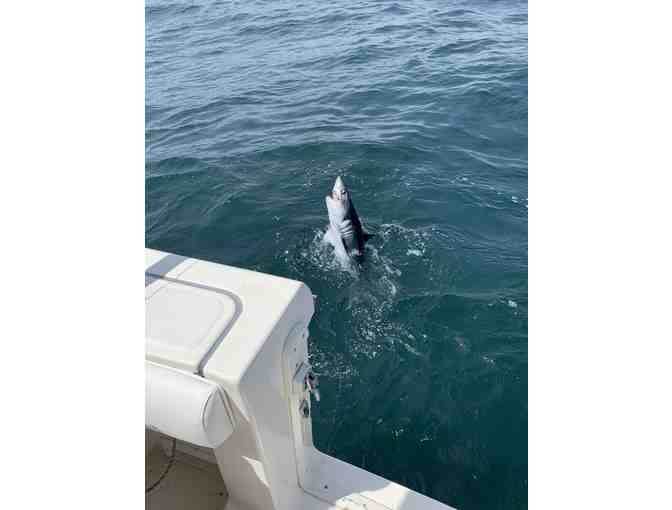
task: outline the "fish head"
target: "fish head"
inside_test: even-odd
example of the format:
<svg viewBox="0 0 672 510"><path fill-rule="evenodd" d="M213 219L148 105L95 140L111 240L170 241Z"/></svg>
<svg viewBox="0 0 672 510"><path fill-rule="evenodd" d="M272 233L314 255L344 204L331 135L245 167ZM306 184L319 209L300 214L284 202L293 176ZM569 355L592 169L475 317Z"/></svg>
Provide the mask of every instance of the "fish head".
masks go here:
<svg viewBox="0 0 672 510"><path fill-rule="evenodd" d="M330 194L326 196L326 203L331 223L336 226L340 224L346 217L350 204L350 200L348 191L341 177L337 177L332 190Z"/></svg>
<svg viewBox="0 0 672 510"><path fill-rule="evenodd" d="M341 177L339 175L335 181L331 194L331 198L336 201L344 202L344 206L349 200L349 193Z"/></svg>

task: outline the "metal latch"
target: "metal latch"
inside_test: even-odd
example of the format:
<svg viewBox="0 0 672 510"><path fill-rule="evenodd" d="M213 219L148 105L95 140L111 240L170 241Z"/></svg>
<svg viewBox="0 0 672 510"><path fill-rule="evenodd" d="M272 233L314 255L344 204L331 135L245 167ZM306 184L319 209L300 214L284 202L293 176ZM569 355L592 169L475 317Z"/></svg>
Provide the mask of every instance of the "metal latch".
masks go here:
<svg viewBox="0 0 672 510"><path fill-rule="evenodd" d="M303 399L299 407L299 411L302 417L307 419L310 415L310 408L307 400Z"/></svg>
<svg viewBox="0 0 672 510"><path fill-rule="evenodd" d="M313 371L309 363L302 362L297 370L293 380L295 392L303 392L307 391L313 394L317 402L320 402L319 381L317 376Z"/></svg>
<svg viewBox="0 0 672 510"><path fill-rule="evenodd" d="M318 388L319 382L317 377L311 369L308 373L306 377L306 384L308 391L313 394L317 402L321 401L320 400L320 393Z"/></svg>

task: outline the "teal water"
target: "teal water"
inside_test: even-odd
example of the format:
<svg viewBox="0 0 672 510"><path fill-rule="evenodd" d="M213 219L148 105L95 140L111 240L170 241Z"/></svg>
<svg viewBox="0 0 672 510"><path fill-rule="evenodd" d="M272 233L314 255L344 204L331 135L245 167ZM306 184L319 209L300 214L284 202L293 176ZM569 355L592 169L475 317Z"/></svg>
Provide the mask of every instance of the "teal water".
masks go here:
<svg viewBox="0 0 672 510"><path fill-rule="evenodd" d="M527 3L513 0L375 2L351 0L332 2L310 1L260 2L148 2L146 9L146 244L150 247L303 280L317 297L310 342L311 358L321 377L323 401L314 408L315 443L323 451L464 510L527 508ZM366 228L376 234L358 271L344 272L319 240L328 220L323 199L337 174L344 175Z"/></svg>

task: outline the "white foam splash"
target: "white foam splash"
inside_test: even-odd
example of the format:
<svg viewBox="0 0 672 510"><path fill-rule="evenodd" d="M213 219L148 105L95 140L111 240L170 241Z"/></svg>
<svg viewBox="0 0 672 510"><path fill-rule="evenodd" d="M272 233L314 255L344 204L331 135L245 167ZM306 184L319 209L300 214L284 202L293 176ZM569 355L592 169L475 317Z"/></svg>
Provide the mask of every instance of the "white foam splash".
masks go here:
<svg viewBox="0 0 672 510"><path fill-rule="evenodd" d="M336 287L338 293L345 302L341 301L347 309L353 328L346 343L349 353L344 356L352 360L358 358L373 359L382 356L391 351L402 351L415 356L425 356L417 341L409 332L406 325L391 318L390 313L394 308L397 297L401 291L402 272L386 253L385 245L394 239L388 237L389 231L385 227L377 231L379 242L367 245L364 260L362 266L348 257L345 261L337 257L327 235L323 229L316 230L312 240L304 247L285 255L285 260L295 271L303 273L310 268L317 271L316 277L324 284ZM417 249L422 253L425 247L417 245L424 242L423 233L409 228L402 236L402 241L414 243L407 249ZM399 234L400 230L395 230L395 236Z"/></svg>

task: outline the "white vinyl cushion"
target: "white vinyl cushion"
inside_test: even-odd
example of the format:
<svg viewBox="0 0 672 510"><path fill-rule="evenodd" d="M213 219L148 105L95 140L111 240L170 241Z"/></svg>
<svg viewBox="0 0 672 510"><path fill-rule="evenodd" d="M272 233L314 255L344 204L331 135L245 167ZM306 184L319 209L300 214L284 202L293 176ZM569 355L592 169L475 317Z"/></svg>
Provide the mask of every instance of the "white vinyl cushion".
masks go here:
<svg viewBox="0 0 672 510"><path fill-rule="evenodd" d="M204 447L215 448L222 444L232 433L234 427L225 403L223 391L216 383L190 373L155 363L146 361L146 426L181 440Z"/></svg>

